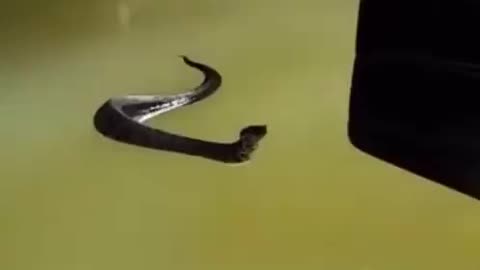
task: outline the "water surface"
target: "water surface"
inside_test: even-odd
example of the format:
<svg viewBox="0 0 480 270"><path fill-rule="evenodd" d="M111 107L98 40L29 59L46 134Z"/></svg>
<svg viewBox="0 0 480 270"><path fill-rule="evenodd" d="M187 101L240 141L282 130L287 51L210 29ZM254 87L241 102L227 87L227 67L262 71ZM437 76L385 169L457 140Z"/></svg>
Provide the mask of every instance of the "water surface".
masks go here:
<svg viewBox="0 0 480 270"><path fill-rule="evenodd" d="M212 0L201 1L185 0L153 1L149 0L101 1L35 1L23 0L5 4L1 11L0 78L0 163L0 268L5 270L206 269L336 269L343 270L390 269L479 269L477 255L480 237L480 208L477 202L363 154L349 144L346 135L348 100L356 27L357 1L285 1L261 0L228 1ZM180 62L179 53L216 67L224 77L223 87L211 98L187 108L180 109L152 121L152 125L198 138L223 141L235 140L241 127L251 124L268 124L269 132L253 160L246 166L232 167L202 159L142 149L110 141L95 133L91 118L99 105L112 95L180 92L199 83L202 76Z"/></svg>

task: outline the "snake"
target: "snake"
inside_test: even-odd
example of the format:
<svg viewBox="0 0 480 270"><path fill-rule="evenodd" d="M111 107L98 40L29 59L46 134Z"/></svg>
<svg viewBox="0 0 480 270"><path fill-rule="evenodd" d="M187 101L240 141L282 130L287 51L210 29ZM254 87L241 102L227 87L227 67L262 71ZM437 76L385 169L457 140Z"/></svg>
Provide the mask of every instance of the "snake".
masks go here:
<svg viewBox="0 0 480 270"><path fill-rule="evenodd" d="M108 99L96 110L93 119L95 129L105 137L118 142L145 148L204 158L215 161L231 164L239 164L251 160L253 154L258 147L260 141L267 133L267 126L263 124L245 126L240 130L238 139L227 142L220 142L203 140L169 132L155 128L147 124L148 120L172 110L194 104L209 97L219 89L222 83L222 77L216 69L206 64L195 61L184 55L179 55L185 64L203 74L203 81L197 86L183 93L167 95L156 95L152 94L115 96Z"/></svg>

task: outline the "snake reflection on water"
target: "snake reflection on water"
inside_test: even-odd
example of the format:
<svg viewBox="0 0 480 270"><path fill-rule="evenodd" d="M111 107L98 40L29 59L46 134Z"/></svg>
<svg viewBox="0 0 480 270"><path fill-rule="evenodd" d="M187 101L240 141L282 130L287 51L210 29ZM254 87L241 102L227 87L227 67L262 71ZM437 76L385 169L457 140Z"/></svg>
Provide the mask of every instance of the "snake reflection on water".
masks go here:
<svg viewBox="0 0 480 270"><path fill-rule="evenodd" d="M202 72L204 76L203 82L194 89L184 93L166 96L154 95L129 95L110 98L97 110L94 116L94 125L97 131L107 137L116 141L148 148L179 153L206 158L217 161L228 163L240 163L250 160L253 152L257 149L259 141L267 134L267 125L253 125L245 127L240 131L239 139L234 142L228 143L212 142L183 136L156 129L146 125L145 121L164 113L184 106L193 104L206 98L218 90L222 82L222 77L214 68L194 61L182 55L183 60L185 64Z"/></svg>

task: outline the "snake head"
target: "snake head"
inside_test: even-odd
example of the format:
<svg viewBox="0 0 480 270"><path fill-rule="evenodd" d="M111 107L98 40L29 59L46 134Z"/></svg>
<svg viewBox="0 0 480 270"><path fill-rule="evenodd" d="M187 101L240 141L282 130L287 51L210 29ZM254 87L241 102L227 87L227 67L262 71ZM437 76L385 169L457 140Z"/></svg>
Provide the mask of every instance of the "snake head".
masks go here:
<svg viewBox="0 0 480 270"><path fill-rule="evenodd" d="M239 149L238 147L237 158L241 162L249 160L252 153L256 150L258 146L258 142L267 134L267 129L266 125L253 125L243 128L240 132L240 137L238 143Z"/></svg>
<svg viewBox="0 0 480 270"><path fill-rule="evenodd" d="M243 128L240 132L240 139L245 138L251 139L255 138L258 140L257 141L263 138L267 133L267 129L266 125L254 125Z"/></svg>

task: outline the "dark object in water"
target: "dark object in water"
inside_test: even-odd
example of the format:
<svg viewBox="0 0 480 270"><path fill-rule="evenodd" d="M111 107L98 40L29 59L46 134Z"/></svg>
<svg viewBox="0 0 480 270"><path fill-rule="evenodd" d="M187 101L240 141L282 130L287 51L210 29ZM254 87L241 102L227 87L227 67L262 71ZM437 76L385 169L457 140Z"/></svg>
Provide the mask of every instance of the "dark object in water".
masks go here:
<svg viewBox="0 0 480 270"><path fill-rule="evenodd" d="M151 95L129 95L108 99L96 112L94 118L94 125L97 131L107 137L117 141L147 148L181 153L227 163L240 163L250 160L252 153L256 150L258 143L267 133L267 127L263 125L255 125L246 127L241 130L237 141L230 143L223 143L206 141L173 134L149 126L143 123L156 116L181 107L193 104L210 96L220 87L222 79L219 73L214 69L206 65L192 61L185 56L181 56L186 64L201 71L205 77L202 83L194 89L184 93L169 96Z"/></svg>
<svg viewBox="0 0 480 270"><path fill-rule="evenodd" d="M375 157L433 181L480 200L480 40L477 35L480 24L480 2L468 0L446 1L414 0L361 0L360 5L357 33L356 54L351 90L348 132L351 143L359 149Z"/></svg>

